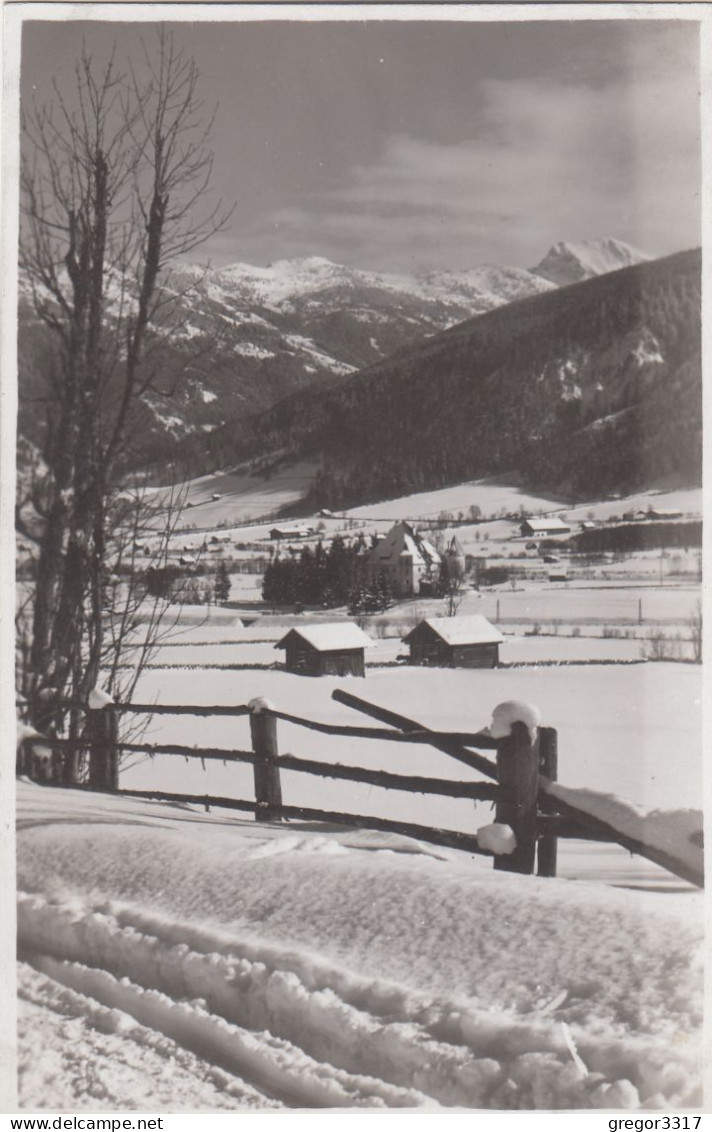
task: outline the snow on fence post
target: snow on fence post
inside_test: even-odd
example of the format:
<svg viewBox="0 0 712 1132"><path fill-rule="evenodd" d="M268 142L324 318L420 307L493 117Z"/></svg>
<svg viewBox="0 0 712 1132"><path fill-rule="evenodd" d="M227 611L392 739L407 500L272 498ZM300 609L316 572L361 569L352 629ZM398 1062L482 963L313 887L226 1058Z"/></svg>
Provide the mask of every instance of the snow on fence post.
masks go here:
<svg viewBox="0 0 712 1132"><path fill-rule="evenodd" d="M250 701L250 727L253 752L255 756L254 768L255 797L257 806L255 816L257 821L281 821L280 808L282 804L282 798L279 766L275 761L278 756L277 729L277 719L269 713L273 706L268 699L259 697Z"/></svg>
<svg viewBox="0 0 712 1132"><path fill-rule="evenodd" d="M535 730L533 738L527 723L515 719L511 724L509 735L503 738L497 752L497 774L503 796L496 806L495 821L512 829L516 838L516 847L512 853L499 855L494 859L494 869L532 875L534 868L536 851L538 774L539 766L539 738Z"/></svg>
<svg viewBox="0 0 712 1132"><path fill-rule="evenodd" d="M113 699L101 689L95 688L89 693L87 712L87 731L89 742L89 785L97 789L118 789L118 721Z"/></svg>
<svg viewBox="0 0 712 1132"><path fill-rule="evenodd" d="M546 727L541 727L539 731L539 772L552 781L556 781L558 773L558 734L556 728ZM537 848L537 875L545 877L555 877L557 873L557 848L558 840L555 834L546 833L538 839Z"/></svg>

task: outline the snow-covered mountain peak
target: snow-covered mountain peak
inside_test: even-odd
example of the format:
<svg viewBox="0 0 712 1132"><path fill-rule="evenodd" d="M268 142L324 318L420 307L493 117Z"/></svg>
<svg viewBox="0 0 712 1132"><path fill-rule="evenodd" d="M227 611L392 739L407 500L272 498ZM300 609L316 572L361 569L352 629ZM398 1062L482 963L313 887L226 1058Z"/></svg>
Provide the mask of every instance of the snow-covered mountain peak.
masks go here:
<svg viewBox="0 0 712 1132"><path fill-rule="evenodd" d="M462 271L434 270L419 273L412 279L412 288L424 297L452 303L458 301L478 299L477 309L484 310L554 288L555 284L523 268L492 264L483 264Z"/></svg>
<svg viewBox="0 0 712 1132"><path fill-rule="evenodd" d="M536 275L558 286L564 286L640 263L651 257L618 239L609 237L600 239L573 242L561 241L552 246L542 261L531 270Z"/></svg>
<svg viewBox="0 0 712 1132"><path fill-rule="evenodd" d="M211 283L271 306L278 306L299 297L337 285L349 285L358 273L346 267L333 263L324 257L313 256L299 259L286 259L275 261L265 266L257 266L239 262L210 272Z"/></svg>
<svg viewBox="0 0 712 1132"><path fill-rule="evenodd" d="M432 269L413 273L377 272L336 263L320 255L277 260L263 267L240 262L223 267L196 270L194 265L182 265L177 271L196 283L203 281L213 299L256 303L273 311L293 312L304 304L323 303L331 309L336 305L342 310L346 292L359 304L372 301L374 292L428 304L439 304L453 311L452 316L458 320L500 305L640 262L648 257L620 241L611 238L577 242L558 242L536 268L530 269L487 263L463 270Z"/></svg>

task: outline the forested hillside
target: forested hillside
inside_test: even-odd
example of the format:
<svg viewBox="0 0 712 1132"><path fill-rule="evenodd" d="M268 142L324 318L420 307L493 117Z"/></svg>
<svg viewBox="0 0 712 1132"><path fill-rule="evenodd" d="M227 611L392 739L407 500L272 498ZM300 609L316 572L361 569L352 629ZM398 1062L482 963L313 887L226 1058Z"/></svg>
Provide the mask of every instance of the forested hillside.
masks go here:
<svg viewBox="0 0 712 1132"><path fill-rule="evenodd" d="M310 504L344 506L515 469L528 484L586 497L613 490L633 490L671 474L694 484L701 474L700 252L691 251L635 266L512 304L465 322L361 372L339 388L291 397L249 423L231 422L208 438L209 456L218 465L246 455L315 456L322 462Z"/></svg>
<svg viewBox="0 0 712 1132"><path fill-rule="evenodd" d="M203 472L201 438L234 417L241 419L266 410L285 397L307 389L337 386L359 370L418 340L505 303L553 289L555 284L525 269L486 265L461 272L435 272L412 276L368 273L312 257L302 260L280 261L262 269L239 263L219 270L187 263L174 265L161 281L161 297L147 330L142 369L152 386L134 406L124 466L130 470L149 460L163 466L172 460L179 445L185 459L195 450L199 462L185 461L195 473ZM35 310L43 295L33 293L30 281L21 273L18 338L21 434L41 447L44 442L43 414L38 412L56 365L57 342ZM136 297L109 272L104 281L103 305L109 325ZM107 358L107 379L110 383L111 360Z"/></svg>

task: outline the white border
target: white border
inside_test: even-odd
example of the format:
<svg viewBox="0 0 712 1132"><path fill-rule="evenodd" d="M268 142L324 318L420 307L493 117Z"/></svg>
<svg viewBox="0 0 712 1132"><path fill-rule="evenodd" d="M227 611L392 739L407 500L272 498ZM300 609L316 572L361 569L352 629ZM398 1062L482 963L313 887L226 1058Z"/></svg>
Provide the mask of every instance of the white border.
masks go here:
<svg viewBox="0 0 712 1132"><path fill-rule="evenodd" d="M396 22L500 22L681 20L701 23L701 106L704 155L712 104L712 3L636 3L367 4L229 3L218 4L168 3L149 4L33 2L2 0L0 31L2 94L0 188L0 215L3 221L0 248L0 617L0 722L3 758L0 762L0 899L5 930L0 931L0 1113L16 1112L14 1045L16 1005L14 975L14 793L14 587L14 538L9 537L14 527L15 452L17 396L16 381L16 345L20 47L23 22L78 20L110 22L348 22L368 20ZM611 1127L605 1113L578 1112L574 1114L462 1112L449 1111L448 1117L503 1132L524 1120L538 1132L552 1126L605 1129ZM232 1127L260 1120L261 1130L286 1114L297 1120L346 1116L372 1122L410 1120L413 1114L432 1122L439 1114L361 1111L301 1112L295 1113L200 1113L201 1125ZM710 167L703 162L703 247L707 249L712 213ZM161 1113L126 1116L163 1116L166 1132L187 1132L195 1127L194 1117ZM712 978L707 979L706 1063L712 1074ZM712 268L703 256L703 312L707 312L712 291ZM704 699L704 749L712 749L711 698ZM705 624L712 624L712 589L705 570L703 596ZM642 1132L652 1113L618 1113L635 1121L630 1127ZM705 523L704 560L707 571L712 565L712 532ZM703 360L710 355L712 332L707 318L703 318ZM705 436L705 499L709 482L710 442ZM706 767L705 798L709 814L712 770ZM707 940L712 939L712 901L707 900ZM708 835L706 861L709 876L712 868L712 851ZM709 628L705 638L705 663L711 657ZM709 390L705 381L705 416L709 419ZM712 1088L704 1111L710 1112ZM51 1121L53 1114L41 1113Z"/></svg>

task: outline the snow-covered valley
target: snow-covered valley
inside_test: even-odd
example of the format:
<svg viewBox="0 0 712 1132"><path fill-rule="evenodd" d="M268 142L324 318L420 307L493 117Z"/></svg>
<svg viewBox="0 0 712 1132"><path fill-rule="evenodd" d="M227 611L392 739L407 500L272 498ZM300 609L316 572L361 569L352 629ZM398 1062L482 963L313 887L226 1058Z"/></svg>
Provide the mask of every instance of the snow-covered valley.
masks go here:
<svg viewBox="0 0 712 1132"><path fill-rule="evenodd" d="M293 819L268 825L223 809L67 790L18 782L18 1104L22 1111L278 1112L310 1109L427 1111L553 1109L668 1110L702 1106L703 896L690 883L614 843L561 839L556 880L494 872L491 858L430 845L399 834ZM166 613L166 634L143 673L134 699L147 704L239 705L265 695L281 711L338 726L365 722L331 695L339 687L440 730L474 731L487 724L496 703L515 698L538 705L544 724L558 728L561 796L620 814L635 834L669 830L698 856L702 781L700 666L689 662L689 628L699 596L697 551L643 552L554 585L518 533L517 510L564 513L572 524L661 503L697 515L699 491L654 492L561 510L561 501L527 494L511 482L479 481L315 518L311 539L387 531L395 516L440 517L468 553L519 567L514 583L464 591L460 614L488 616L503 629L502 667L490 670L436 670L403 664L403 637L421 617L442 615L442 599L424 596L401 602L369 620L366 678L307 678L283 671L275 644L295 625L349 618L345 608L305 612L271 609L260 600L261 574L241 571L269 558L269 523L237 524L299 497L302 482L286 467L266 482L244 475L209 475L191 483L185 528L173 537L171 555L202 552L212 567L225 556L233 563L231 607L177 605ZM493 821L492 803L388 790L282 770L284 804L474 833ZM477 774L427 745L336 738L279 722L279 753L377 770L471 781ZM174 755L127 756L121 772L122 789L253 799L253 769L247 764ZM239 750L249 745L248 719L154 715L144 738L149 743ZM647 643L658 632L669 644L668 662L645 663ZM136 645L146 629L137 617Z"/></svg>

